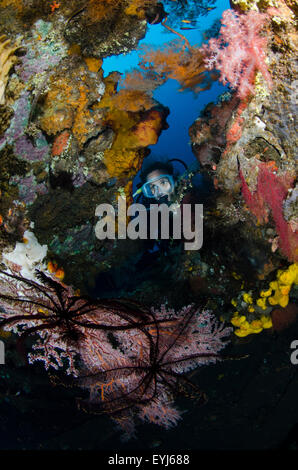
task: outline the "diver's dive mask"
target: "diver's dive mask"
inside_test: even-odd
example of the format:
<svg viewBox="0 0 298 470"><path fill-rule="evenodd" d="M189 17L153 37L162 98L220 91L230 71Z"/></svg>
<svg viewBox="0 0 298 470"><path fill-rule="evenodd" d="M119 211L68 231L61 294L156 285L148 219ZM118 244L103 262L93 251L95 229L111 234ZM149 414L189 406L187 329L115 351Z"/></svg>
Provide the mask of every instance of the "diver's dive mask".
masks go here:
<svg viewBox="0 0 298 470"><path fill-rule="evenodd" d="M174 187L175 185L173 177L170 175L167 174L163 175L159 175L152 178L142 185L142 186L134 195L138 194L142 191L145 197L159 199L164 196L168 196L170 194L174 191Z"/></svg>

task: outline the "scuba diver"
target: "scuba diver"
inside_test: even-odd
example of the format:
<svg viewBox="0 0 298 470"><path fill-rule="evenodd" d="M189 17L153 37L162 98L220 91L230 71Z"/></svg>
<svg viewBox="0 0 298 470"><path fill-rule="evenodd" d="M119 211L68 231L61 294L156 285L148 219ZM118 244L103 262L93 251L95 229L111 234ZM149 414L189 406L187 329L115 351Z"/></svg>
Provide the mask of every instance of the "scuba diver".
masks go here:
<svg viewBox="0 0 298 470"><path fill-rule="evenodd" d="M205 198L207 186L201 181L196 181L195 175L200 171L198 161L188 167L182 160L176 158L167 161L159 159L149 161L143 166L140 176L140 181L134 194L134 203L141 203L147 215L147 225L148 235L145 239L133 241L134 247L137 242L139 249L127 261L123 266L98 274L93 296L100 296L113 295L117 297L121 291L130 292L137 288L140 284L153 276L159 276L162 280L164 266L173 266L177 259L177 254L184 248L184 240L171 238L172 230L172 212L169 210L169 238L161 239L160 230L161 214L159 218L156 236L150 239L150 211L153 205L165 204L169 206L176 205L183 209L183 204L195 205L197 202L202 203ZM167 263L162 259L167 256Z"/></svg>
<svg viewBox="0 0 298 470"><path fill-rule="evenodd" d="M146 208L147 214L147 228L148 232L147 243L147 252L150 253L157 251L167 253L174 247L178 248L181 244L181 240L174 239L173 232L173 214L172 209L175 213L175 208L180 208L183 213L183 204L195 204L198 200L198 196L195 189L192 184L192 178L199 170L199 165L196 161L189 169L183 160L176 158L167 161L157 160L146 165L141 172L140 177L141 181L138 185L138 190L133 194L136 203L140 203ZM153 240L149 235L150 229L150 212L153 203L158 205L165 204L171 207L171 212L169 213L170 221L170 231L168 240L161 237L161 214L159 214L159 220ZM175 170L173 164L174 162L178 163L184 170L182 174Z"/></svg>
<svg viewBox="0 0 298 470"><path fill-rule="evenodd" d="M133 197L138 196L135 202L140 202L146 206L151 203L155 202L159 204L165 203L170 204L174 201L177 188L177 184L179 177L178 175L174 173L174 169L172 162L176 161L183 165L186 172L187 166L181 159L172 159L166 162L160 161L156 161L150 164L143 169L140 175L141 181L136 192L133 195Z"/></svg>

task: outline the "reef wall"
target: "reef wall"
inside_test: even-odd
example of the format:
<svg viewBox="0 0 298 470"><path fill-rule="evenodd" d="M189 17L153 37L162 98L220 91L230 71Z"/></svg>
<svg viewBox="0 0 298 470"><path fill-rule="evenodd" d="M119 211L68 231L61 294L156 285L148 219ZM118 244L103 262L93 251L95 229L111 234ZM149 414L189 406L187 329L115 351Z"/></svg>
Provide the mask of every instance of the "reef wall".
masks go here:
<svg viewBox="0 0 298 470"><path fill-rule="evenodd" d="M231 84L231 91L222 95L217 103L210 103L189 129L193 151L203 170L213 182L214 188L212 206L205 214L205 227L209 235L226 247L218 249L229 257L230 265L229 271L239 283L238 289L231 281L225 282L223 276L219 286L225 285L226 292L230 292L234 313L234 324L239 327L245 321L247 330L238 330L239 336L245 336L249 330L249 325L263 314L268 314L276 304L286 307L289 301L289 291L294 301L296 295L293 283L284 284L283 295L276 283L290 262L294 273L298 261L297 206L297 131L297 35L294 3L288 1L264 2L239 0L232 3L235 13L225 11L219 37L210 41L208 46L204 46L208 59L207 66L220 69L220 81ZM259 322L256 326L256 331L263 327Z"/></svg>
<svg viewBox="0 0 298 470"><path fill-rule="evenodd" d="M0 78L0 160L1 164L0 201L1 224L0 229L0 252L11 252L17 242L22 244L25 230L33 231L39 243L48 246L47 257L64 268L67 281L81 288L92 285L95 274L122 261L131 250L137 249L134 244L97 240L94 230L97 220L95 210L99 203L117 203L117 196L122 195L131 198L132 179L140 168L144 157L148 154L147 146L156 143L160 133L166 126L167 109L158 103L145 91L117 91L120 74L112 73L104 80L102 66L103 58L111 54L119 54L135 48L146 31L147 17L152 19L157 2L151 2L150 9L137 2L118 0L99 2L91 0L82 8L78 8L77 2L51 2L41 0L33 3L25 0L18 2L2 0L0 24L0 63L2 67Z"/></svg>
<svg viewBox="0 0 298 470"><path fill-rule="evenodd" d="M36 2L2 0L0 24L0 61L2 68L0 79L0 248L2 254L13 253L17 242L19 253L42 252L40 247L47 246L46 261L58 276L82 291L92 288L97 274L123 267L132 260L136 263L142 254L142 240L99 240L96 236L96 208L102 203L117 205L117 196L132 198L132 180L149 152L148 146L156 143L161 132L167 127L166 120L169 110L152 98L152 90L169 77L177 79L182 88L198 92L209 87L217 79L230 86L230 91L222 95L217 103L210 103L189 130L193 152L213 186L204 214L204 245L197 253L174 249L171 257L160 257L158 266L147 283L140 284L134 294L141 300L164 299L176 294L182 303L194 299L228 319L246 316L249 324L262 318L262 325L271 325L269 316L274 305L284 308L294 299L294 271L297 265L297 224L296 148L297 80L295 5L289 1L235 1L222 18L222 29L201 48L195 48L180 34L179 42L158 50L144 52L139 72L126 78L126 87L119 89L120 73L114 72L104 79L102 65L104 57L133 50L145 35L147 22L160 22L164 15L160 2L143 3L137 0L107 0L103 3L90 0L79 9L75 1L57 3L40 0ZM260 292L268 292L271 282L276 283L264 301ZM287 283L278 282L283 273L289 273Z"/></svg>

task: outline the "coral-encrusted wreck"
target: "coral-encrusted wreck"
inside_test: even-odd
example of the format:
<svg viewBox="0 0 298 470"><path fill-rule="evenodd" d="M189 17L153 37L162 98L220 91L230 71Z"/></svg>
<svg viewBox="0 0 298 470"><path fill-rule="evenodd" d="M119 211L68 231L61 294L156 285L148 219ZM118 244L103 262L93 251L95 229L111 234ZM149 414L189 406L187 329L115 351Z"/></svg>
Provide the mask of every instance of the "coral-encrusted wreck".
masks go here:
<svg viewBox="0 0 298 470"><path fill-rule="evenodd" d="M50 2L46 0L0 0L0 336L15 332L22 338L17 344L24 357L24 340L30 336L35 344L29 358L31 362L43 361L46 369L53 368L71 377L71 383L91 393L81 407L109 414L129 433L133 432L135 417L169 427L180 419L179 411L172 406L176 395L184 395L204 403L205 396L186 374L197 366L215 362L232 328L225 328L223 321L230 321L238 339L267 330L279 332L295 322L298 275L298 220L296 170L297 126L297 34L294 23L297 8L292 0L231 0L231 8L223 13L220 30L201 47L191 46L187 38L169 26L165 2L134 0L87 0L79 5L77 0ZM196 94L209 88L216 79L230 88L214 103L210 103L189 129L192 150L210 187L204 210L204 243L201 251L184 251L177 240L145 245L145 240L99 239L95 231L97 207L105 202L116 208L118 196L132 202L133 179L167 124L169 109L153 99L153 90L169 78L178 80L182 91L190 90ZM147 24L160 24L175 35L175 41L158 50L147 48L142 50L140 66L122 79L117 70L104 77L104 58L134 50L145 35ZM192 185L193 171L178 180L177 205L204 199ZM191 21L178 17L181 23L186 31Z"/></svg>
<svg viewBox="0 0 298 470"><path fill-rule="evenodd" d="M238 12L225 12L222 22L219 38L210 40L210 44L204 46L207 56L207 66L219 68L222 80L231 85L233 91L214 106L210 106L203 116L197 119L190 129L190 135L194 152L201 164L208 172L212 178L217 192L215 205L220 214L217 222L223 226L237 226L241 233L262 243L270 259L270 251L275 251L277 247L281 256L290 261L298 260L297 209L292 196L295 192L297 134L295 130L297 111L297 66L295 58L297 47L297 34L294 27L294 13L289 2L279 1L275 8L264 8L259 11L256 5L254 11L241 11L242 2L237 2ZM236 27L238 21L238 34L232 34ZM238 219L232 216L238 211ZM241 48L241 36L243 40L243 48ZM234 38L237 43L232 47Z"/></svg>
<svg viewBox="0 0 298 470"><path fill-rule="evenodd" d="M140 168L148 146L157 142L162 129L166 128L167 108L156 102L145 90L117 91L120 74L115 72L103 79L102 59L111 54L118 54L134 49L145 34L148 13L146 5L124 0L99 2L91 0L78 12L76 1L62 2L51 8L48 2L40 0L31 10L26 2L0 2L1 12L0 26L8 36L1 46L3 65L1 84L0 156L2 170L1 183L1 246L12 250L15 240L22 241L22 235L31 222L38 240L49 247L48 255L63 265L70 281L83 289L86 281L86 265L92 265L87 277L91 286L95 274L114 262L108 260L114 257L118 264L132 248L97 240L94 233L96 207L101 203L116 203L118 194L124 194L131 199L132 179ZM16 226L12 227L11 215L16 201L23 206L25 224L18 217L14 222ZM15 37L16 30L23 35L17 37L17 45L23 46L17 59L14 54L16 46L9 46ZM152 2L150 9L150 19L158 2ZM6 86L6 100L4 104L4 90Z"/></svg>

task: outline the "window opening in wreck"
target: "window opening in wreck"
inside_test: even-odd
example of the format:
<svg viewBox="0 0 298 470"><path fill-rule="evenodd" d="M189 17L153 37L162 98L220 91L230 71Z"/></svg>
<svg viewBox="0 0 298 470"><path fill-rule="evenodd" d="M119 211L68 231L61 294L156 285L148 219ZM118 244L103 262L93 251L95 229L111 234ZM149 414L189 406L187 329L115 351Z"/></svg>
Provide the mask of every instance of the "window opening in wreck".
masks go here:
<svg viewBox="0 0 298 470"><path fill-rule="evenodd" d="M188 129L208 104L217 101L219 96L229 88L214 80L209 89L197 93L189 89L179 91L180 86L177 80L170 78L164 83L153 91L153 98L164 106L169 108L170 112L167 118L168 129L162 131L157 143L148 147L151 153L148 157L144 159L144 165L149 164L148 160L154 161L161 157L163 161L174 158L183 160L188 167L193 167L197 161L192 151L189 138ZM124 75L131 70L138 67L140 60L140 50L145 44L159 48L172 41L178 39L176 35L167 29L161 24L148 24L146 35L139 43L138 49L127 54L105 58L103 63L104 77L113 71L117 71ZM208 35L220 28L219 21L223 12L231 6L228 0L216 0L207 15L200 16L188 25L187 20L179 21L171 20L176 31L181 34L189 41L190 45L200 47ZM140 170L133 180L133 194L140 184ZM194 183L198 186L205 186L202 176L197 173ZM175 162L176 171L181 172L183 167ZM202 191L208 189L202 187Z"/></svg>
<svg viewBox="0 0 298 470"><path fill-rule="evenodd" d="M181 85L177 80L169 78L166 82L153 91L153 98L162 105L169 108L170 112L167 118L168 129L162 131L156 144L148 147L151 153L144 159L143 168L152 161L157 160L161 157L163 161L174 159L182 160L182 164L176 160L173 164L175 174L185 174L185 165L189 168L195 167L199 169L199 164L192 151L188 132L189 128L208 104L217 101L219 96L229 89L215 80L211 81L210 88L197 93L190 89L179 91ZM140 248L139 258L114 270L109 270L99 274L96 282L95 295L100 296L119 295L119 292L123 292L127 295L133 290L140 275L148 270L146 278L150 277L150 268L154 262L154 256L158 254L159 250L152 242L152 247L147 254ZM129 53L105 58L103 62L104 77L115 71L120 72L123 77L133 69L138 68L143 44L153 46L157 49L168 43L177 39L176 35L168 30L161 24L148 25L145 38L139 42L138 49ZM195 28L188 28L186 22L179 25L170 23L177 32L183 34L191 46L200 47L204 41L208 39L219 30L222 12L231 7L228 0L218 0L214 3L214 7L207 16L197 17ZM202 197L210 192L210 187L201 174L197 173L192 180ZM133 194L140 187L142 167L133 180ZM121 79L117 88L121 90ZM134 282L127 280L134 278ZM133 202L138 202L136 197Z"/></svg>

